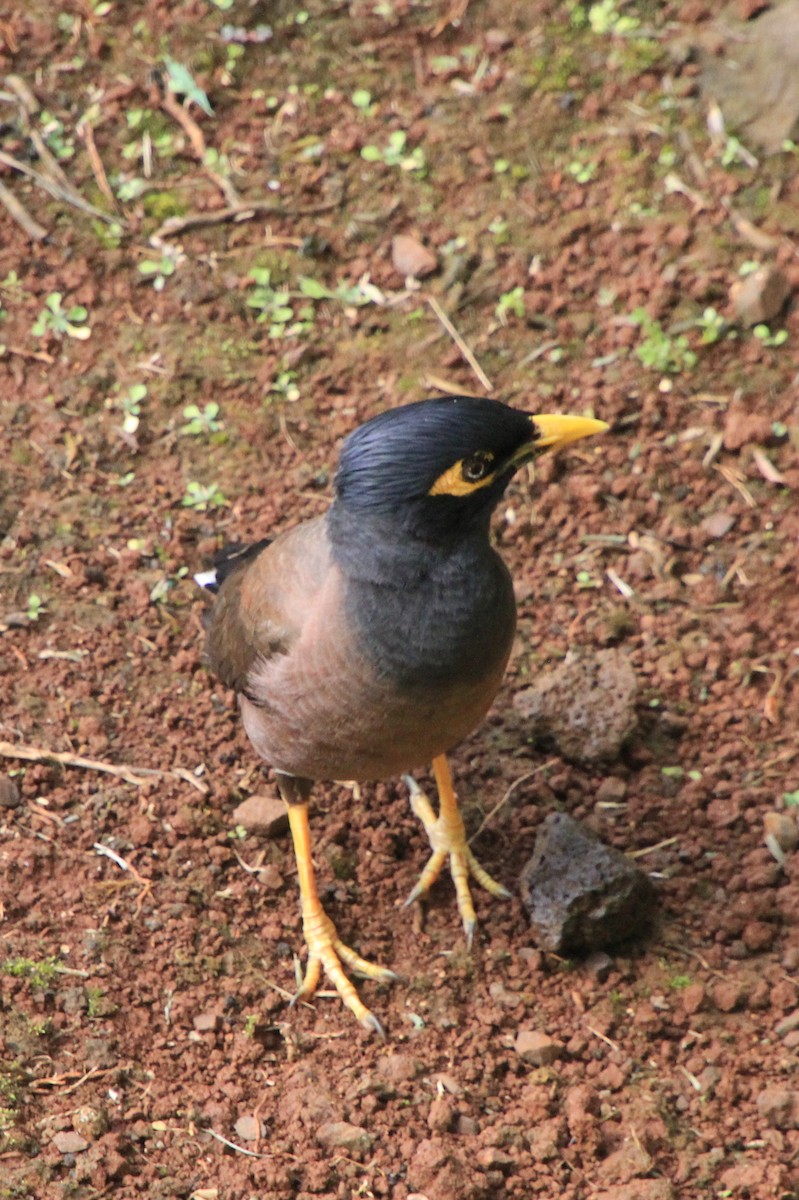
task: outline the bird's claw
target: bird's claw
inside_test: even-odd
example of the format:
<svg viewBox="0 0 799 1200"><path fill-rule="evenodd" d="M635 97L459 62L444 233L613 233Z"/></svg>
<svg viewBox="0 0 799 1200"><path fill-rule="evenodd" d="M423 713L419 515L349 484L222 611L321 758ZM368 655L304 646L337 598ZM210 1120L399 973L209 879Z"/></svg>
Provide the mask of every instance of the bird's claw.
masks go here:
<svg viewBox="0 0 799 1200"><path fill-rule="evenodd" d="M290 1005L309 998L316 992L323 970L342 1000L366 1030L385 1037L380 1021L362 1001L354 985L345 973L343 965L362 978L383 982L393 982L399 977L391 970L368 961L341 941L333 922L318 904L309 903L303 917L305 938L308 948L308 960L304 978Z"/></svg>
<svg viewBox="0 0 799 1200"><path fill-rule="evenodd" d="M406 907L427 893L438 878L448 860L456 892L457 903L468 948L472 945L477 922L468 881L470 876L493 896L500 898L510 898L511 894L503 885L493 879L478 862L467 843L462 819L458 810L437 816L428 798L412 776L402 776L409 789L411 809L424 825L433 851L418 880L405 902Z"/></svg>

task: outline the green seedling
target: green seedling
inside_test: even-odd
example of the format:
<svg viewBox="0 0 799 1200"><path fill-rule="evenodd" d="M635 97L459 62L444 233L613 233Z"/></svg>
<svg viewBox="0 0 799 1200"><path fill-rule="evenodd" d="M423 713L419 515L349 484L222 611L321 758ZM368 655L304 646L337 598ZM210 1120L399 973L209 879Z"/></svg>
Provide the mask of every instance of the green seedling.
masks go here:
<svg viewBox="0 0 799 1200"><path fill-rule="evenodd" d="M402 130L395 130L389 136L387 144L382 148L372 144L364 146L361 151L361 157L368 162L381 162L388 166L396 167L403 171L421 173L426 170L426 159L424 151L421 147L417 147L410 152L407 147L407 133Z"/></svg>
<svg viewBox="0 0 799 1200"><path fill-rule="evenodd" d="M658 372L676 374L685 369L690 369L696 364L697 355L690 347L686 335L670 336L644 309L640 308L631 313L630 321L641 328L643 337L634 352L643 365Z"/></svg>
<svg viewBox="0 0 799 1200"><path fill-rule="evenodd" d="M56 117L50 113L43 110L39 115L42 136L53 155L59 160L64 161L73 157L75 152L74 142L66 135L63 123Z"/></svg>
<svg viewBox="0 0 799 1200"><path fill-rule="evenodd" d="M147 281L152 283L154 290L162 291L168 278L174 274L177 264L174 256L166 252L157 260L145 260L139 264L138 271Z"/></svg>
<svg viewBox="0 0 799 1200"><path fill-rule="evenodd" d="M365 116L372 116L376 110L376 105L372 101L372 95L367 89L359 88L354 91L351 96L351 102L358 112Z"/></svg>
<svg viewBox="0 0 799 1200"><path fill-rule="evenodd" d="M299 290L301 295L315 301L324 300L333 300L348 306L360 307L372 303L380 304L386 302L381 292L365 278L360 280L356 284L340 283L332 290L311 277L299 276L298 281Z"/></svg>
<svg viewBox="0 0 799 1200"><path fill-rule="evenodd" d="M294 402L300 398L300 392L295 382L296 376L296 372L290 370L286 370L279 373L272 383L270 388L270 392L282 397L285 401Z"/></svg>
<svg viewBox="0 0 799 1200"><path fill-rule="evenodd" d="M764 324L759 324L754 326L752 331L755 337L762 342L764 346L775 348L784 344L788 339L788 332L784 329L778 331L772 334L768 325Z"/></svg>
<svg viewBox="0 0 799 1200"><path fill-rule="evenodd" d="M207 116L213 116L213 110L206 94L196 82L190 70L185 66L166 56L164 62L167 72L167 85L170 91L183 96L189 101L195 103Z"/></svg>
<svg viewBox="0 0 799 1200"><path fill-rule="evenodd" d="M28 597L26 611L26 615L28 620L33 623L37 622L39 618L46 610L45 603L37 593L31 593Z"/></svg>
<svg viewBox="0 0 799 1200"><path fill-rule="evenodd" d="M495 315L503 325L507 325L509 314L522 319L525 313L524 287L518 286L501 295L495 309Z"/></svg>
<svg viewBox="0 0 799 1200"><path fill-rule="evenodd" d="M181 506L202 512L221 507L227 504L226 498L216 483L205 485L195 481L191 481L187 484L185 494L181 502Z"/></svg>
<svg viewBox="0 0 799 1200"><path fill-rule="evenodd" d="M174 577L165 576L158 580L150 590L149 596L151 603L159 603L166 599L167 596L188 573L188 567L180 567Z"/></svg>
<svg viewBox="0 0 799 1200"><path fill-rule="evenodd" d="M588 160L575 159L568 164L567 171L579 184L584 185L590 182L596 174L598 167L597 161Z"/></svg>
<svg viewBox="0 0 799 1200"><path fill-rule="evenodd" d="M106 408L118 408L123 414L122 431L128 435L132 435L136 433L139 427L141 414L141 405L147 394L147 386L142 384L134 384L123 394L114 398L108 397L105 402Z"/></svg>
<svg viewBox="0 0 799 1200"><path fill-rule="evenodd" d="M721 314L713 307L706 307L701 316L695 322L696 327L702 331L701 342L704 345L714 344L727 334L733 334L734 332Z"/></svg>
<svg viewBox="0 0 799 1200"><path fill-rule="evenodd" d="M639 26L640 22L636 17L623 15L618 10L616 0L601 0L591 5L588 11L588 21L593 33L600 36L607 35L624 36L634 32Z"/></svg>
<svg viewBox="0 0 799 1200"><path fill-rule="evenodd" d="M223 422L219 419L220 413L220 406L215 402L208 402L202 410L196 404L190 404L184 407L183 414L185 423L181 428L180 433L191 436L199 436L218 432L223 429Z"/></svg>
<svg viewBox="0 0 799 1200"><path fill-rule="evenodd" d="M55 292L47 296L37 319L32 328L32 332L36 337L57 336L67 336L77 340L87 340L91 334L90 328L83 324L88 318L88 311L83 305L76 305L64 310L62 303L64 294Z"/></svg>

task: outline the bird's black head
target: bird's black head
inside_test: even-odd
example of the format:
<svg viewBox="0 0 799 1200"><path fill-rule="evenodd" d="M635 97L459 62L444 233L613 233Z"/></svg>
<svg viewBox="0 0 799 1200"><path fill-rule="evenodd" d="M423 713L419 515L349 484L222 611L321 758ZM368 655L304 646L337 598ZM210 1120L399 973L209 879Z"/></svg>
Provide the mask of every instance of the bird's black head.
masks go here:
<svg viewBox="0 0 799 1200"><path fill-rule="evenodd" d="M457 396L431 399L384 412L355 430L344 442L335 481L336 507L359 517L378 516L408 534L428 541L451 536L488 520L516 468L540 451L604 428L602 423L574 417L533 417L493 399Z"/></svg>

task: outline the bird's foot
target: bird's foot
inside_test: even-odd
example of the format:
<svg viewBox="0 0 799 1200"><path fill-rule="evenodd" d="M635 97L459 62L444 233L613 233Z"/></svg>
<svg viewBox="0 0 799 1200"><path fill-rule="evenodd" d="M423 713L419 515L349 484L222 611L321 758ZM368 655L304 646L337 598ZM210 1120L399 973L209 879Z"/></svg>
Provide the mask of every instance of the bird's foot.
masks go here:
<svg viewBox="0 0 799 1200"><path fill-rule="evenodd" d="M355 987L344 971L342 963L358 976L383 982L394 981L399 977L390 970L372 963L363 958L340 940L335 926L318 901L304 905L303 926L308 952L308 961L303 981L291 1004L308 999L315 993L320 980L322 969L346 1005L366 1030L385 1036L379 1020L362 1002Z"/></svg>
<svg viewBox="0 0 799 1200"><path fill-rule="evenodd" d="M427 796L412 777L405 775L404 780L409 788L412 811L423 823L432 847L433 851L418 881L405 902L406 907L428 892L441 873L448 858L456 894L457 903L467 942L471 946L476 925L476 917L468 881L470 876L492 895L501 898L510 898L511 894L504 886L492 878L478 862L468 845L460 812L455 808L453 812L444 811L437 817Z"/></svg>

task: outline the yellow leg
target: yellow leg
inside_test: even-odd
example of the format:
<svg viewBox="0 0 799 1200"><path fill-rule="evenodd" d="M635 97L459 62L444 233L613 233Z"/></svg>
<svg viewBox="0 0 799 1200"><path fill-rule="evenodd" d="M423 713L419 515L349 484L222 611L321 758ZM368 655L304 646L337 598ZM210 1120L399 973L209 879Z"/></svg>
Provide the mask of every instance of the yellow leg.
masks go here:
<svg viewBox="0 0 799 1200"><path fill-rule="evenodd" d="M511 893L488 874L475 858L467 843L464 826L453 787L451 772L445 754L433 760L433 767L439 798L439 814L437 818L427 797L412 777L404 776L410 790L410 801L413 812L422 822L428 835L433 851L416 885L406 901L406 907L428 892L441 873L448 858L456 893L457 903L468 945L471 945L476 925L476 918L468 881L470 875L491 894L497 897L509 898Z"/></svg>
<svg viewBox="0 0 799 1200"><path fill-rule="evenodd" d="M334 924L324 911L318 893L311 853L311 845L307 803L286 803L298 870L304 936L308 947L308 963L304 979L295 1001L308 998L315 992L323 969L345 1004L367 1030L383 1035L383 1030L377 1018L362 1002L353 984L344 972L342 962L352 971L364 977L385 982L398 978L391 970L370 963L340 941Z"/></svg>

